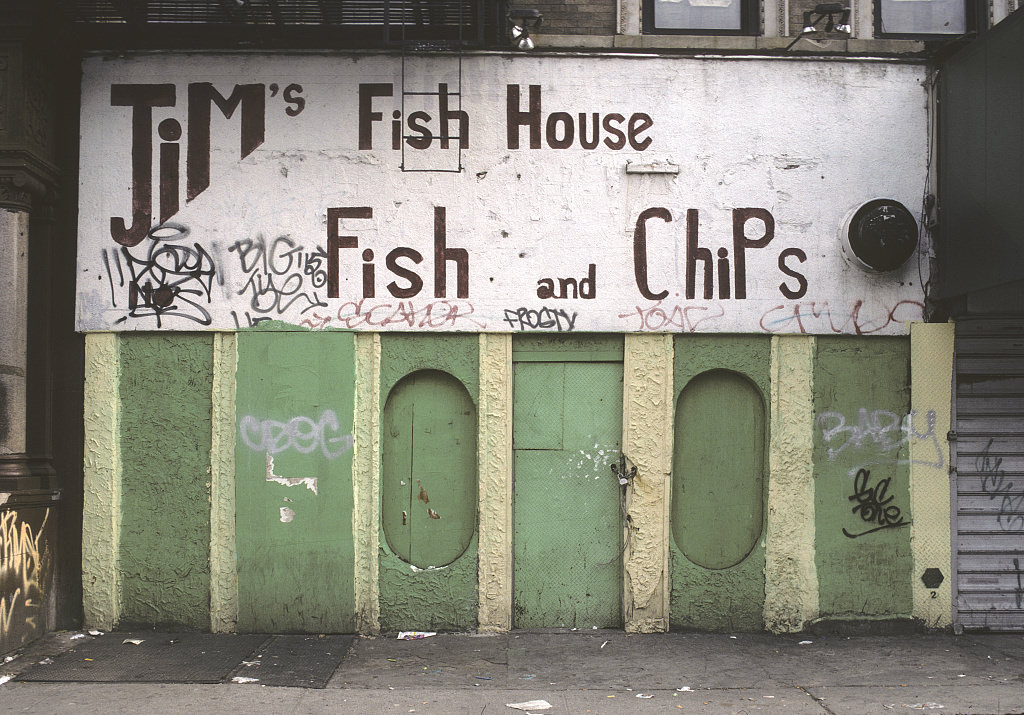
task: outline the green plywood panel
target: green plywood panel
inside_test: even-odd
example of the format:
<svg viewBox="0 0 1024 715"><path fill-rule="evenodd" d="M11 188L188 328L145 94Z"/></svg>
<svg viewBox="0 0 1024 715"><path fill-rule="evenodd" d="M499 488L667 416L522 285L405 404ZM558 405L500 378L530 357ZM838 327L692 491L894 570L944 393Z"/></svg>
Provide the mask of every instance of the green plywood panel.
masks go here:
<svg viewBox="0 0 1024 715"><path fill-rule="evenodd" d="M670 625L674 628L696 628L704 630L759 630L763 629L764 577L763 512L762 525L747 555L734 565L722 568L709 568L694 563L679 549L680 528L690 534L706 531L705 547L711 539L720 538L732 544L732 554L737 554L756 528L757 518L752 515L742 529L742 537L736 537L728 493L724 498L719 488L707 484L712 496L691 500L684 513L680 513L677 488L678 466L674 464L672 477L673 505L671 516L670 564L671 574ZM759 445L762 460L766 459L767 430L760 431L756 421L744 423L739 404L730 409L719 409L713 396L697 402L709 402L714 408L697 406L699 414L693 416L679 396L695 377L724 369L738 376L756 392L766 425L770 372L770 338L758 336L717 336L681 335L674 339L674 381L678 407L683 406L684 415L677 414L675 434L676 444L692 429L723 446L707 455L708 473L720 469L733 470L734 451L746 454L749 461ZM756 503L752 485L747 483L743 491L743 501L752 506ZM719 434L711 434L716 430L733 430L728 440ZM708 420L725 420L716 429L707 424ZM725 514L715 510L724 501ZM767 487L762 481L761 504ZM753 395L741 399L754 401ZM733 418L740 421L730 427ZM732 559L720 557L722 563Z"/></svg>
<svg viewBox="0 0 1024 715"><path fill-rule="evenodd" d="M764 404L756 387L740 374L722 369L701 374L686 385L677 401L673 472L671 524L675 544L690 561L705 568L722 569L736 565L750 553L761 534L763 524L765 431Z"/></svg>
<svg viewBox="0 0 1024 715"><path fill-rule="evenodd" d="M464 553L475 535L477 499L476 446L476 409L461 382L441 371L418 371L401 380L392 390L385 407L382 440L382 526L389 547L399 558L420 568L447 566Z"/></svg>
<svg viewBox="0 0 1024 715"><path fill-rule="evenodd" d="M562 448L562 432L564 397L564 365L560 363L541 363L526 365L518 363L513 368L517 371L529 369L530 379L517 382L515 408L517 417L513 422L513 446L517 449L550 449L557 450Z"/></svg>
<svg viewBox="0 0 1024 715"><path fill-rule="evenodd" d="M473 452L473 490L456 496L457 487L449 481L450 457L444 446L424 438L409 447L409 474L414 472L413 452L424 452L422 471L413 476L425 489L430 503L418 501L419 487L411 483L415 492L399 497L389 494L393 486L383 481L381 492L382 521L379 560L379 589L381 630L464 630L476 627L478 605L476 535L475 405L478 388L478 339L476 335L382 334L380 384L382 423L382 481L393 467L386 464L388 435L386 403L394 388L410 375L430 371L441 371L460 385L460 397L439 398L425 389L427 399L415 401L427 407L427 424L439 418L447 431L468 435L458 437L460 454L467 440L471 421L473 446L465 449L465 453ZM422 519L424 530L417 533L428 535L433 530L461 522L457 529L472 528L472 538L456 559L447 565L438 566L430 557L436 550L429 540L417 539L428 551L422 568L401 558L389 543L392 527L383 525L394 518L394 506L403 497L406 501L407 519ZM447 425L442 414L450 419L454 404L463 426ZM464 544L465 534L462 530L453 541L448 535L440 536L442 542ZM426 508L433 508L442 518L430 521ZM411 531L409 545L417 559ZM397 551L403 542L400 538L393 546Z"/></svg>
<svg viewBox="0 0 1024 715"><path fill-rule="evenodd" d="M542 390L552 399L562 398L562 405L550 405L550 414L562 414L561 425L545 422L546 428L563 432L562 449L514 449L514 626L519 627L617 627L621 625L621 547L620 488L609 466L618 459L621 442L622 396L622 365L618 363L515 363L513 423L534 417L537 409L520 408L520 400L530 400Z"/></svg>
<svg viewBox="0 0 1024 715"><path fill-rule="evenodd" d="M337 332L298 332L246 331L238 334L238 362L236 386L236 527L240 632L352 632L354 625L354 543L352 531L352 426L354 395L354 344L352 334Z"/></svg>
<svg viewBox="0 0 1024 715"><path fill-rule="evenodd" d="M209 623L209 487L212 399L212 337L208 335L180 334L124 333L120 339L121 453L123 471L119 557L121 624L180 627L206 629Z"/></svg>
<svg viewBox="0 0 1024 715"><path fill-rule="evenodd" d="M910 615L912 607L913 560L910 546L909 477L909 443L901 426L909 408L909 338L878 337L818 338L813 380L815 413L814 454L816 534L815 559L818 573L821 617L843 618ZM872 531L881 525L872 517L871 503L875 498L891 500L885 506L890 516L895 516L884 529ZM857 473L863 468L869 474L858 490Z"/></svg>

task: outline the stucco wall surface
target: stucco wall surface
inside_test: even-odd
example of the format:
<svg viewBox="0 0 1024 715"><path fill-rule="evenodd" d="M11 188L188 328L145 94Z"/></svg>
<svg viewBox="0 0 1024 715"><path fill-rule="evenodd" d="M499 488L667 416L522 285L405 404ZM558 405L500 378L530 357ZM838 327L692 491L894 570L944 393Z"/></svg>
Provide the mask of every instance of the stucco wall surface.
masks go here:
<svg viewBox="0 0 1024 715"><path fill-rule="evenodd" d="M121 486L119 371L118 335L111 333L98 333L85 336L86 354L84 400L84 474L82 564L83 588L83 621L86 626L108 630L116 624L119 610L117 558L120 540Z"/></svg>
<svg viewBox="0 0 1024 715"><path fill-rule="evenodd" d="M800 336L776 336L771 340L771 406L768 499L765 544L765 587L764 622L766 629L775 633L799 631L818 614L818 581L815 557L815 479L813 461L813 375L815 338Z"/></svg>
<svg viewBox="0 0 1024 715"><path fill-rule="evenodd" d="M212 417L212 336L199 334L136 334L122 337L119 347L121 418L119 435L121 460L120 540L118 553L120 625L179 626L200 629L209 628L210 460Z"/></svg>

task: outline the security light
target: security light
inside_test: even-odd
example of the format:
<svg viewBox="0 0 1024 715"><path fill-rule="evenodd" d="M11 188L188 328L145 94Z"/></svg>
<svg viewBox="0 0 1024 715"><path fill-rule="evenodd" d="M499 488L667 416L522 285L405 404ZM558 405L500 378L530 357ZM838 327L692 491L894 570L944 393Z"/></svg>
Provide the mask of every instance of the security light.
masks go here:
<svg viewBox="0 0 1024 715"><path fill-rule="evenodd" d="M818 24L824 20L825 24L822 30L826 33L837 32L851 35L852 29L849 23L851 12L849 7L845 7L840 3L826 3L816 5L813 10L803 12L803 27L801 33L787 46L787 50L793 47L801 37L819 31ZM839 15L837 23L835 15ZM818 16L812 19L814 15Z"/></svg>
<svg viewBox="0 0 1024 715"><path fill-rule="evenodd" d="M514 48L527 51L534 49L535 44L530 35L531 30L535 30L541 25L542 15L538 9L521 9L519 10L510 10L508 14L508 20L510 24L510 37Z"/></svg>

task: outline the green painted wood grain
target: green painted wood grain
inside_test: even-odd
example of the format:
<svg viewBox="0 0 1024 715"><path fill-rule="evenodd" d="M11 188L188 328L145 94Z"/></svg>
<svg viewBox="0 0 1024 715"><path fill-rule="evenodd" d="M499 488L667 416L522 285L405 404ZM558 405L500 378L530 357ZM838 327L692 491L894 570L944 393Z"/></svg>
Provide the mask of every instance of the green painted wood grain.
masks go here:
<svg viewBox="0 0 1024 715"><path fill-rule="evenodd" d="M210 453L212 420L212 336L201 334L123 333L120 340L121 454L123 471L121 495L121 538L119 548L121 627L151 626L205 629L209 626Z"/></svg>
<svg viewBox="0 0 1024 715"><path fill-rule="evenodd" d="M305 332L244 331L239 333L236 397L236 528L239 614L238 627L242 632L351 632L354 627L354 564L352 462L351 441L354 398L354 338L349 332ZM301 483L291 486L268 480L268 451L273 460L271 474L284 478L316 480L316 493ZM281 518L292 512L290 522Z"/></svg>

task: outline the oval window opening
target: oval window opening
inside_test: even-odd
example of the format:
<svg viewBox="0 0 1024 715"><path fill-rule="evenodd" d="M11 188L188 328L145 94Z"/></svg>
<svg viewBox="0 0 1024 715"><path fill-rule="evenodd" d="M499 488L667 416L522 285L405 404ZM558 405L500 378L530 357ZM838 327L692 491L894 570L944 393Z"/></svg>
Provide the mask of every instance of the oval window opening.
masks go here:
<svg viewBox="0 0 1024 715"><path fill-rule="evenodd" d="M448 565L460 557L469 546L475 533L477 500L476 441L477 422L475 405L463 384L449 373L423 369L405 376L390 391L384 409L381 436L382 475L382 526L388 547L403 561L423 569Z"/></svg>
<svg viewBox="0 0 1024 715"><path fill-rule="evenodd" d="M765 427L765 404L757 387L743 375L725 370L715 370L697 375L683 389L678 399L675 417L672 500L672 536L677 547L691 562L709 569L724 569L740 563L752 550L760 537L763 522Z"/></svg>

